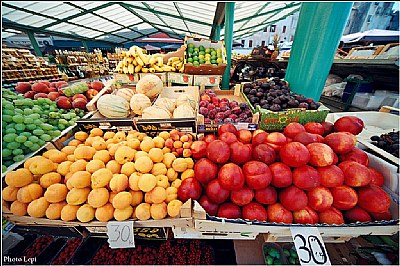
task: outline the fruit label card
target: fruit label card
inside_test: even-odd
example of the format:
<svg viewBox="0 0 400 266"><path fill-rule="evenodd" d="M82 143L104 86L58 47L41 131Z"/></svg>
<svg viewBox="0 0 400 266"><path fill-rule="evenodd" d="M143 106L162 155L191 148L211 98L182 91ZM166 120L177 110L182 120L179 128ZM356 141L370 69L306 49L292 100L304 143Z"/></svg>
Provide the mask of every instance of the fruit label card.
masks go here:
<svg viewBox="0 0 400 266"><path fill-rule="evenodd" d="M128 221L120 222L112 221L107 223L107 231L108 241L110 248L116 249L117 248L130 248L135 247L134 236L134 226L132 221Z"/></svg>
<svg viewBox="0 0 400 266"><path fill-rule="evenodd" d="M290 227L292 236L301 265L331 265L328 254L325 247L323 240L318 230L318 228L314 227Z"/></svg>

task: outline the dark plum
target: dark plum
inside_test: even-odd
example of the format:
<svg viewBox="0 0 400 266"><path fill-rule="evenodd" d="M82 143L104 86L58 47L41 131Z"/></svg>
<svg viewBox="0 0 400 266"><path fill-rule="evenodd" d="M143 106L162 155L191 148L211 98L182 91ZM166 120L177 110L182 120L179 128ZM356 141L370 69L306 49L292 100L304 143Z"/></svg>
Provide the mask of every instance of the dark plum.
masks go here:
<svg viewBox="0 0 400 266"><path fill-rule="evenodd" d="M280 111L281 110L281 106L278 104L273 104L270 108L271 111Z"/></svg>
<svg viewBox="0 0 400 266"><path fill-rule="evenodd" d="M249 93L251 89L250 87L245 87L247 88L243 88L245 89L243 90L245 94L249 94Z"/></svg>
<svg viewBox="0 0 400 266"><path fill-rule="evenodd" d="M260 98L264 96L264 93L260 92L258 92L255 94L257 95L255 96Z"/></svg>
<svg viewBox="0 0 400 266"><path fill-rule="evenodd" d="M301 108L303 108L308 109L309 105L307 103L303 102L301 102L298 107Z"/></svg>
<svg viewBox="0 0 400 266"><path fill-rule="evenodd" d="M262 105L262 108L265 109L269 109L270 107L270 105L269 104L266 104Z"/></svg>
<svg viewBox="0 0 400 266"><path fill-rule="evenodd" d="M279 98L275 98L272 102L275 104L279 104L277 105L281 104L281 100Z"/></svg>
<svg viewBox="0 0 400 266"><path fill-rule="evenodd" d="M257 91L256 89L251 89L249 93L249 94L254 95L258 92Z"/></svg>
<svg viewBox="0 0 400 266"><path fill-rule="evenodd" d="M268 101L264 99L260 100L259 104L260 102L260 105L262 105L268 104Z"/></svg>
<svg viewBox="0 0 400 266"><path fill-rule="evenodd" d="M287 109L288 107L287 103L282 103L284 104L281 104L282 109Z"/></svg>

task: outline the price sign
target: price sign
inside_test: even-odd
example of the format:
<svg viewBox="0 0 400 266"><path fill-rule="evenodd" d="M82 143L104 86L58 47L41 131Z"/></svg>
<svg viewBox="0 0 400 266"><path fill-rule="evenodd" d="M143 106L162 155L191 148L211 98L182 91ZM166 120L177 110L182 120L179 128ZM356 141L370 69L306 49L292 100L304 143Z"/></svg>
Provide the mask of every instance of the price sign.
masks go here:
<svg viewBox="0 0 400 266"><path fill-rule="evenodd" d="M291 227L292 236L301 265L331 265L328 254L325 247L323 240L318 230L318 228L314 227Z"/></svg>
<svg viewBox="0 0 400 266"><path fill-rule="evenodd" d="M165 228L148 228L142 227L144 228L135 227L134 230L135 237L142 239L162 240L166 240L167 238Z"/></svg>
<svg viewBox="0 0 400 266"><path fill-rule="evenodd" d="M108 241L110 248L128 248L135 247L134 239L134 235L133 222L129 221L123 222L119 222L111 221L113 222L108 222L107 227L107 231Z"/></svg>

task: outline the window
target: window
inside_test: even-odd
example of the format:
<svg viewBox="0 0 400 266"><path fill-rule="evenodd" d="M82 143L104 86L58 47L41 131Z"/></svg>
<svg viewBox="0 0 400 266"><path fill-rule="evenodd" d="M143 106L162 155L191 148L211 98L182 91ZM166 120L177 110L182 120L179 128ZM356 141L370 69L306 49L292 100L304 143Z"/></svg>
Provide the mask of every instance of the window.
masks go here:
<svg viewBox="0 0 400 266"><path fill-rule="evenodd" d="M251 40L249 40L249 47L252 47L253 43L253 41Z"/></svg>
<svg viewBox="0 0 400 266"><path fill-rule="evenodd" d="M242 47L243 46L245 45L245 40L241 40Z"/></svg>
<svg viewBox="0 0 400 266"><path fill-rule="evenodd" d="M367 19L367 23L370 23L372 18L372 15L368 15Z"/></svg>
<svg viewBox="0 0 400 266"><path fill-rule="evenodd" d="M282 34L283 33L287 32L286 31L286 26L283 26Z"/></svg>
<svg viewBox="0 0 400 266"><path fill-rule="evenodd" d="M375 15L379 15L379 14L381 11L381 7L377 7L375 14Z"/></svg>
<svg viewBox="0 0 400 266"><path fill-rule="evenodd" d="M265 46L265 41L262 41L261 46Z"/></svg>
<svg viewBox="0 0 400 266"><path fill-rule="evenodd" d="M277 25L271 25L270 28L270 32L275 32L276 26Z"/></svg>

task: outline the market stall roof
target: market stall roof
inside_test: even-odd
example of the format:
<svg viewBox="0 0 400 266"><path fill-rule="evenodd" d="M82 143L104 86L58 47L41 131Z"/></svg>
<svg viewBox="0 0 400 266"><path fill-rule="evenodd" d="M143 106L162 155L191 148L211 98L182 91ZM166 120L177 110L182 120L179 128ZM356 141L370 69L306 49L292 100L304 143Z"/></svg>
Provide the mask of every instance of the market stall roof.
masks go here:
<svg viewBox="0 0 400 266"><path fill-rule="evenodd" d="M156 33L163 32L174 38L182 39L185 35L208 38L212 38L215 32L216 25L224 25L225 3L216 1L202 2L187 1L181 2L154 1L142 2L131 1L115 2L94 1L90 2L71 1L67 2L32 2L2 1L2 39L4 29L12 29L25 32L30 31L34 33L45 33L80 40L105 42L114 45L119 45L147 37ZM298 11L302 2L266 2L262 1L254 2L235 2L233 39L247 37L284 18ZM224 34L223 26L220 35Z"/></svg>
<svg viewBox="0 0 400 266"><path fill-rule="evenodd" d="M148 51L152 51L161 50L161 48L159 47L153 46L148 44L143 47Z"/></svg>
<svg viewBox="0 0 400 266"><path fill-rule="evenodd" d="M353 43L361 41L377 41L381 40L397 42L399 41L399 37L400 33L399 31L385 30L377 29L374 29L363 32L359 32L351 34L345 35L340 39L345 43Z"/></svg>

